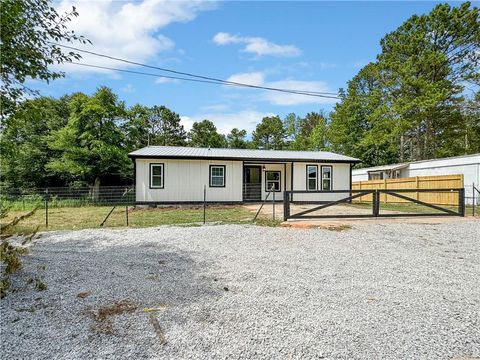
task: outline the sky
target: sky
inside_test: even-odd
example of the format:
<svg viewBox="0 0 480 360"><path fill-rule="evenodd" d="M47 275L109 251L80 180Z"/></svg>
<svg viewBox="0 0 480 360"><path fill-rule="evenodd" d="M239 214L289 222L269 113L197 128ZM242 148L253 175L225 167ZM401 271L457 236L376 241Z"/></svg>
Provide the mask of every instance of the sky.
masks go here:
<svg viewBox="0 0 480 360"><path fill-rule="evenodd" d="M428 13L438 2L397 2L244 2L181 1L169 2L155 0L131 1L78 1L64 0L56 3L57 11L62 12L75 6L79 14L68 26L91 41L92 45L74 45L84 49L149 65L255 85L322 92L338 92L365 65L375 59L380 50L380 40L386 34L394 30L414 14ZM278 115L283 118L293 112L300 116L312 111L331 111L338 100L258 90L189 82L102 70L69 64L56 67L66 73L66 77L46 84L34 80L31 85L43 95L57 97L77 91L92 94L99 86L109 86L128 107L137 103L148 106L164 105L179 114L187 131L194 121L208 119L214 122L220 132L225 134L235 127L251 132L264 116ZM82 63L167 75L171 74L90 55L83 55Z"/></svg>

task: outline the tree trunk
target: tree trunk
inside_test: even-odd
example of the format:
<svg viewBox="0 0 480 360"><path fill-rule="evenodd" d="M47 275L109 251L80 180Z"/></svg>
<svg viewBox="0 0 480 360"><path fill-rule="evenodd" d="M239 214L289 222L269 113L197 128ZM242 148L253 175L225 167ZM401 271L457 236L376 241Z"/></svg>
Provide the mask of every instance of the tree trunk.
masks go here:
<svg viewBox="0 0 480 360"><path fill-rule="evenodd" d="M404 151L405 144L405 139L403 133L400 138L400 162L403 163L405 159L404 158L405 149Z"/></svg>
<svg viewBox="0 0 480 360"><path fill-rule="evenodd" d="M100 190L100 180L97 176L96 178L93 186L92 193L92 199L95 203L96 202L99 200Z"/></svg>

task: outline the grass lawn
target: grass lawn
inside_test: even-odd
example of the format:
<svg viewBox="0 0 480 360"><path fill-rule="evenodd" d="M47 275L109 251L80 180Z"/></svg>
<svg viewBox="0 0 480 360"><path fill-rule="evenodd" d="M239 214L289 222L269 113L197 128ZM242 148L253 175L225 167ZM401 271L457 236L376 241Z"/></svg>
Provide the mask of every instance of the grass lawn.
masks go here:
<svg viewBox="0 0 480 360"><path fill-rule="evenodd" d="M112 208L111 206L88 206L86 207L72 207L50 208L48 214L49 227L45 228L45 209L38 209L34 215L24 220L15 229L20 232L39 226L39 231L51 230L76 230L88 228L98 228ZM185 207L181 208L175 207L144 209L129 207L129 227L148 227L162 225L177 225L198 224L203 222L203 209L199 207ZM255 213L242 206L207 206L206 217L206 222L233 223L252 223ZM126 227L125 206L116 208L105 223L104 227ZM264 216L257 219L256 224L264 226L276 226L280 222ZM10 210L7 217L1 220L2 224L7 223L15 217L29 212L20 210Z"/></svg>

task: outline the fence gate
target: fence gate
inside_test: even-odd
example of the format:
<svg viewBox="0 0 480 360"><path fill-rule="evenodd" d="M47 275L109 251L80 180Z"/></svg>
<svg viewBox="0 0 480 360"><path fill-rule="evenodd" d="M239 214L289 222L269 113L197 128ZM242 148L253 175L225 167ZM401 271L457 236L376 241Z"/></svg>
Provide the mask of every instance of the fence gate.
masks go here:
<svg viewBox="0 0 480 360"><path fill-rule="evenodd" d="M409 216L465 216L465 188L444 189L386 189L353 190L307 191L301 190L285 191L283 199L284 221L291 219L350 218L392 217ZM453 197L457 205L453 206L433 203L430 199L434 198L436 193L444 193L448 195L450 203ZM427 212L414 208L408 208L412 204L420 205L426 208L435 210L438 212ZM331 209L327 214L321 210L345 203L350 206ZM395 204L395 208L382 211L382 204ZM293 214L291 204L298 205L301 209Z"/></svg>

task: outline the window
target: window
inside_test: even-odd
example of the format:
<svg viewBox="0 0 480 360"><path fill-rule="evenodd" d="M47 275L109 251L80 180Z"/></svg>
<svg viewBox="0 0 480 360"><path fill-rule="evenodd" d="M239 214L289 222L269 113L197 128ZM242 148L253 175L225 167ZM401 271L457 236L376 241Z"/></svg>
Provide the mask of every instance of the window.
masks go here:
<svg viewBox="0 0 480 360"><path fill-rule="evenodd" d="M330 166L322 166L321 168L321 172L322 190L332 190L332 167Z"/></svg>
<svg viewBox="0 0 480 360"><path fill-rule="evenodd" d="M265 185L266 183L266 187L265 189L267 192L271 190L273 186L273 188L274 192L280 192L281 190L281 172L279 171L266 171L265 174L266 180Z"/></svg>
<svg viewBox="0 0 480 360"><path fill-rule="evenodd" d="M383 180L383 172L368 172L369 180Z"/></svg>
<svg viewBox="0 0 480 360"><path fill-rule="evenodd" d="M164 164L150 164L150 188L164 188Z"/></svg>
<svg viewBox="0 0 480 360"><path fill-rule="evenodd" d="M223 165L210 165L210 187L225 187L225 166Z"/></svg>
<svg viewBox="0 0 480 360"><path fill-rule="evenodd" d="M313 191L317 190L318 172L318 166L316 165L307 165L307 190Z"/></svg>

